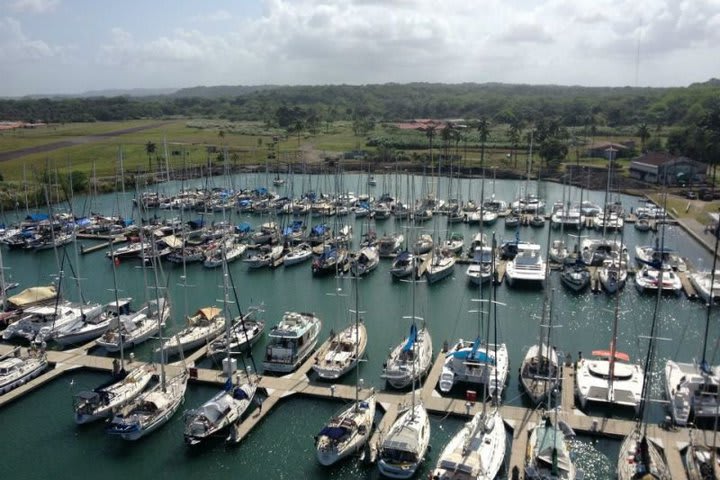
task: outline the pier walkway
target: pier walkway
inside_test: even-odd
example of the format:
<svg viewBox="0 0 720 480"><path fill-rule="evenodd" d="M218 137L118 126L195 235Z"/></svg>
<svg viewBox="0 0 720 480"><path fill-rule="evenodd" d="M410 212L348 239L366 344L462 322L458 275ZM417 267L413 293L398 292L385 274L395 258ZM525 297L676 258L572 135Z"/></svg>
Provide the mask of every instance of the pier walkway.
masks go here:
<svg viewBox="0 0 720 480"><path fill-rule="evenodd" d="M355 401L355 386L310 380L307 375L315 361L312 356L293 373L280 377L265 375L259 376L259 386L267 395L261 406L236 426L234 432L238 442L245 438L260 421L284 398L294 395L300 395L345 401ZM48 362L55 367L22 386L0 397L0 408L71 370L82 368L105 371L113 370L114 358L96 356L87 353L96 344L92 342L82 347L65 351L48 351ZM568 365L563 371L561 405L557 416L577 432L593 435L622 438L636 428L636 423L628 420L587 416L574 407L574 368ZM429 412L441 415L454 415L465 419L483 409L483 401L470 402L461 397L443 397L435 388L442 370L445 355L441 352L437 356L421 388L416 391L416 401L422 401ZM515 406L504 405L499 408L504 420L513 431L513 445L509 460L508 471L517 466L520 471L524 471L525 455L528 440L532 428L542 421L543 411ZM667 430L651 424L648 428L649 438L663 448L673 479L683 480L687 478L681 457L681 450L687 446L689 439L689 430L682 428ZM377 393L378 405L384 414L370 440L369 448L370 460L375 460L380 443L399 413L412 403L411 393L383 390ZM192 381L223 386L227 378L223 372L211 369L198 368L192 370ZM207 349L203 347L185 360L199 360ZM10 353L14 347L0 344L0 356ZM363 388L359 394L361 399L370 396L373 389ZM183 368L180 361L169 365L170 369ZM129 361L127 366L140 365L143 362ZM699 430L695 435L702 435L707 433ZM244 373L236 373L241 381Z"/></svg>

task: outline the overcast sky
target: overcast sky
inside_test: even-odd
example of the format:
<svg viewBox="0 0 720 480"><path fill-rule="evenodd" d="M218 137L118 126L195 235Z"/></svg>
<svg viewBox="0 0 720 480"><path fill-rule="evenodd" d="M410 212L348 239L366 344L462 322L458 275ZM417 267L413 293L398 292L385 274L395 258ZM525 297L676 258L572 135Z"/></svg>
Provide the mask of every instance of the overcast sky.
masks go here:
<svg viewBox="0 0 720 480"><path fill-rule="evenodd" d="M161 88L212 85L379 83L394 82L493 82L603 86L682 86L720 76L720 0L231 0L0 0L0 97L42 93L72 93L111 88Z"/></svg>

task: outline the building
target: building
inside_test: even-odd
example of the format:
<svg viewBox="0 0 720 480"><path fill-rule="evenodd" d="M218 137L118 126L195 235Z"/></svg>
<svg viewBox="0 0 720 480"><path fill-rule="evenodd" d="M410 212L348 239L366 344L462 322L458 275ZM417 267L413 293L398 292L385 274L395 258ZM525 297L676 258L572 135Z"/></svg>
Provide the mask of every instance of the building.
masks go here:
<svg viewBox="0 0 720 480"><path fill-rule="evenodd" d="M707 165L696 161L686 157L678 157L662 152L649 152L631 161L629 171L630 177L643 181L656 184L677 185L704 183L706 179Z"/></svg>
<svg viewBox="0 0 720 480"><path fill-rule="evenodd" d="M585 155L588 157L597 158L608 158L608 150L611 149L615 152L613 158L623 158L629 149L634 147L634 142L631 148L624 143L601 142L592 144L586 147Z"/></svg>

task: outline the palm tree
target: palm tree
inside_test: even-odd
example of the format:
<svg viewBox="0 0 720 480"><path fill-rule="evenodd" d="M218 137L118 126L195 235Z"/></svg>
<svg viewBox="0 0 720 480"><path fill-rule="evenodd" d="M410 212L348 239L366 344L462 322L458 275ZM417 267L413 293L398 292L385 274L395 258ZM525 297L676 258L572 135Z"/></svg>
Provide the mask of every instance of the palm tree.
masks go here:
<svg viewBox="0 0 720 480"><path fill-rule="evenodd" d="M297 136L298 150L300 146L300 141L301 133L303 130L304 126L302 120L298 119L297 119L293 125L293 129Z"/></svg>
<svg viewBox="0 0 720 480"><path fill-rule="evenodd" d="M479 136L479 140L481 145L481 164L484 165L484 159L485 145L488 139L490 131L490 126L489 122L486 117L481 117L477 124L476 128L478 132Z"/></svg>
<svg viewBox="0 0 720 480"><path fill-rule="evenodd" d="M514 168L517 168L517 151L519 146L521 135L521 131L520 122L516 120L513 120L510 125L508 135L511 145L511 155L514 161Z"/></svg>
<svg viewBox="0 0 720 480"><path fill-rule="evenodd" d="M638 128L636 135L640 138L641 146L641 153L645 153L646 149L646 144L651 135L647 123L643 122Z"/></svg>
<svg viewBox="0 0 720 480"><path fill-rule="evenodd" d="M436 124L428 124L427 126L421 129L425 132L426 138L427 136L429 143L430 155L431 173L434 169L433 154L433 139L436 133Z"/></svg>
<svg viewBox="0 0 720 480"><path fill-rule="evenodd" d="M148 160L149 164L148 168L148 172L152 171L152 156L156 151L156 144L150 141L148 141L145 146L145 150L148 156Z"/></svg>

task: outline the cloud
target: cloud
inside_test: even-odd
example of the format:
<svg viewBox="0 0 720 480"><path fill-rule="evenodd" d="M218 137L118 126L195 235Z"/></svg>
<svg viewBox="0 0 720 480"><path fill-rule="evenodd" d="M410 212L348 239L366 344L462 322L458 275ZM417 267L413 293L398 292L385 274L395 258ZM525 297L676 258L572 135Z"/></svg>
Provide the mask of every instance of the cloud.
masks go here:
<svg viewBox="0 0 720 480"><path fill-rule="evenodd" d="M503 34L499 36L499 41L510 43L532 43L541 44L552 43L554 40L553 36L546 31L541 25L530 23L518 23L508 28Z"/></svg>
<svg viewBox="0 0 720 480"><path fill-rule="evenodd" d="M0 61L11 63L28 63L43 59L62 55L65 49L64 47L52 46L44 41L28 38L23 31L19 21L10 17L0 18Z"/></svg>
<svg viewBox="0 0 720 480"><path fill-rule="evenodd" d="M162 36L149 41L139 41L129 32L121 28L112 28L111 33L111 41L101 46L98 63L108 65L122 65L130 67L159 67L159 64L180 64L195 65L216 62L229 51L229 44L221 36L205 35L196 30L175 29L171 35Z"/></svg>
<svg viewBox="0 0 720 480"><path fill-rule="evenodd" d="M226 10L221 9L207 14L196 15L192 19L199 22L221 22L230 20L234 17Z"/></svg>
<svg viewBox="0 0 720 480"><path fill-rule="evenodd" d="M60 3L60 0L14 0L9 5L13 11L25 13L26 12L40 14L51 12L55 10Z"/></svg>
<svg viewBox="0 0 720 480"><path fill-rule="evenodd" d="M649 78L652 85L680 85L716 76L715 46L720 44L720 0L504 0L485 0L480 4L463 0L314 0L255 0L241 11L230 7L208 11L193 0L184 0L195 9L185 8L176 23L162 21L161 8L141 10L131 1L118 18L97 20L91 39L100 39L89 43L82 24L72 19L63 24L62 36L47 29L48 38L62 38L65 43L79 45L76 53L67 46L57 47L24 33L17 22L0 24L0 47L11 44L10 52L0 51L0 58L47 58L52 55L74 59L73 69L62 70L67 78L90 89L107 87L107 80L119 87L213 84L300 84L414 82L504 82L609 85L634 84L637 46L641 51L640 78ZM104 10L97 6L84 17L91 21ZM27 32L47 31L27 23ZM57 62L45 61L40 64L56 66ZM40 0L0 0L20 2ZM23 75L30 77L29 66Z"/></svg>

